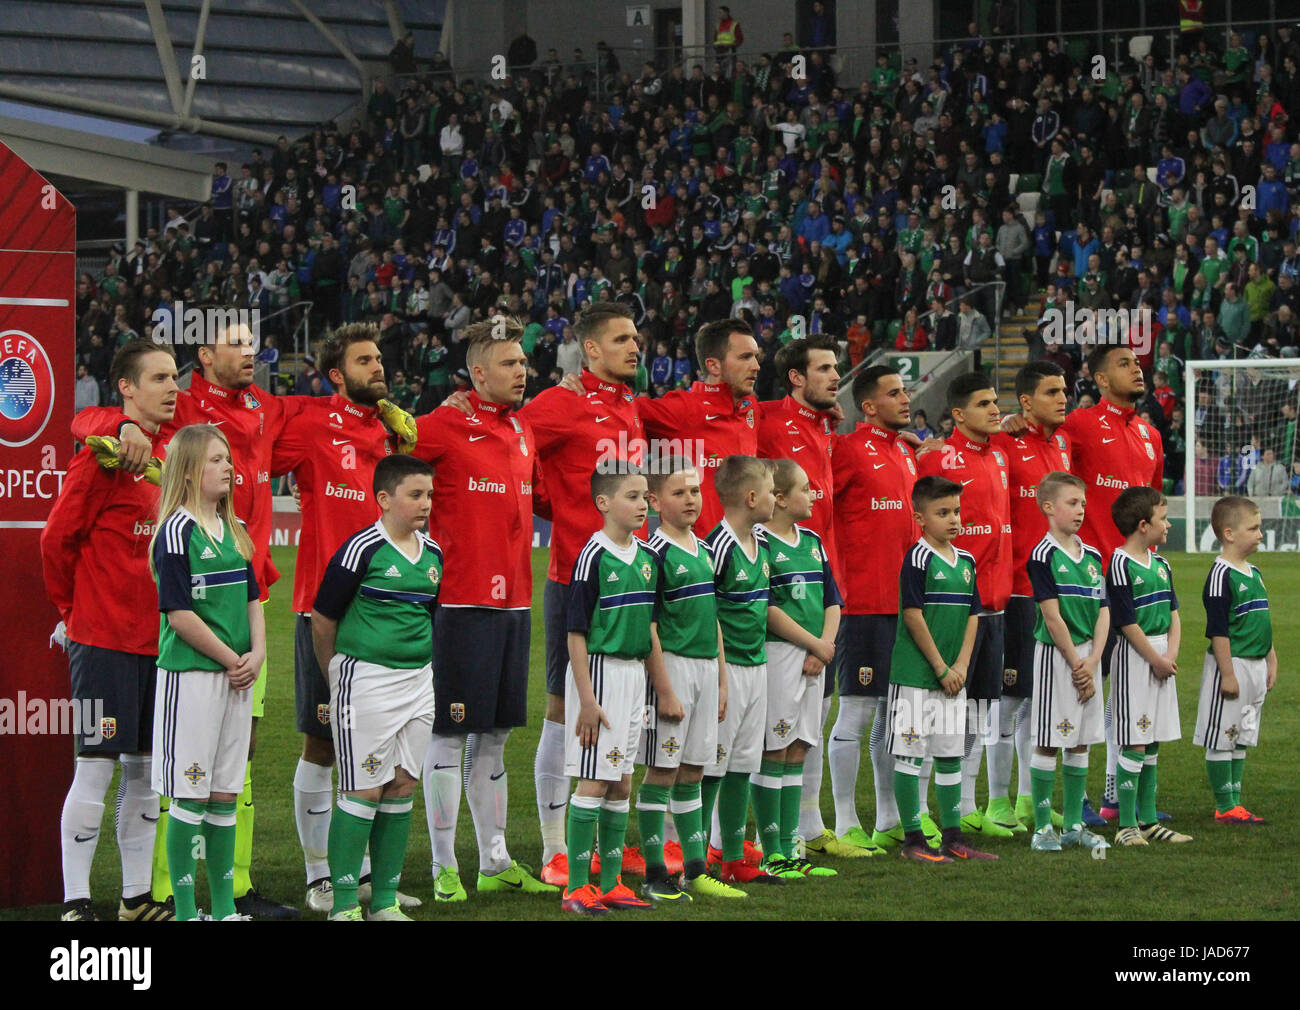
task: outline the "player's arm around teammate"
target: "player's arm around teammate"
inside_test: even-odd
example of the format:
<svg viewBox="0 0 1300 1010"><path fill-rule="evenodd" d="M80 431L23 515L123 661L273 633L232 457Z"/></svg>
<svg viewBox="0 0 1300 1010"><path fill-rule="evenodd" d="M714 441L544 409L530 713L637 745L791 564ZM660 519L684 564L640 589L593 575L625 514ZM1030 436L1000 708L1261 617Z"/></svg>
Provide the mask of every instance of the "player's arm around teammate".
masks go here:
<svg viewBox="0 0 1300 1010"><path fill-rule="evenodd" d="M234 905L235 800L243 788L252 718L252 687L259 675L265 655L265 629L253 564L253 545L233 510L233 465L230 448L219 427L195 424L181 429L172 439L163 476L158 525L151 546L151 566L158 584L158 607L165 616L160 631L154 722L153 783L155 790L173 801L166 834L169 873L178 920L196 919L195 877L197 855L202 852L207 863L213 919L242 919Z"/></svg>

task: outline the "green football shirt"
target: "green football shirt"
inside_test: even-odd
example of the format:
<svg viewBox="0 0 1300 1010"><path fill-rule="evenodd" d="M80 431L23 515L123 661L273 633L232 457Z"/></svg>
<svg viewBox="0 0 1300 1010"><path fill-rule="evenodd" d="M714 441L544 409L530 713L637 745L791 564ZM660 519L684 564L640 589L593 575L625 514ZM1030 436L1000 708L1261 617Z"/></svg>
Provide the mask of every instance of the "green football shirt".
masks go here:
<svg viewBox="0 0 1300 1010"><path fill-rule="evenodd" d="M629 547L618 547L604 532L597 532L588 540L575 563L569 589L566 631L585 634L588 654L603 654L625 659L644 659L651 651L650 630L658 581L657 558L646 543L634 537Z"/></svg>
<svg viewBox="0 0 1300 1010"><path fill-rule="evenodd" d="M1146 563L1118 547L1113 554L1107 577L1107 596L1111 613L1111 625L1116 630L1135 623L1146 636L1168 634L1172 623L1172 614L1179 606L1173 585L1171 569L1166 559L1158 554L1149 554Z"/></svg>
<svg viewBox="0 0 1300 1010"><path fill-rule="evenodd" d="M1236 658L1260 658L1266 656L1273 647L1271 623L1267 596L1261 573L1254 565L1248 565L1249 571L1245 572L1219 557L1215 561L1207 578L1203 593L1203 600L1207 619L1206 638L1228 637L1232 656Z"/></svg>
<svg viewBox="0 0 1300 1010"><path fill-rule="evenodd" d="M432 616L442 578L443 558L439 544L422 532L416 533L420 549L413 559L392 542L380 519L349 537L331 559L313 605L314 610L338 623L335 652L392 670L418 669L432 662Z"/></svg>
<svg viewBox="0 0 1300 1010"><path fill-rule="evenodd" d="M659 575L654 615L662 650L684 657L712 659L718 656L718 618L712 558L704 544L692 534L694 553L683 548L667 536L660 527L650 538L649 545L657 560Z"/></svg>
<svg viewBox="0 0 1300 1010"><path fill-rule="evenodd" d="M899 576L899 609L896 638L890 661L890 683L936 690L941 682L906 627L904 610L920 608L925 623L944 662L949 665L959 657L969 618L982 612L977 586L974 557L966 551L953 547L953 559L949 561L922 538L907 553Z"/></svg>
<svg viewBox="0 0 1300 1010"><path fill-rule="evenodd" d="M183 508L172 513L160 527L152 548L160 611L158 667L171 671L223 671L223 665L191 646L172 629L166 615L171 611L193 611L213 632L217 638L241 657L251 649L251 630L248 618L248 602L258 600L260 591L250 563L237 551L234 534L218 519L219 528L215 537L202 528L193 515Z"/></svg>
<svg viewBox="0 0 1300 1010"><path fill-rule="evenodd" d="M767 542L771 563L769 606L777 606L803 629L820 638L824 627L826 606L843 606L843 601L834 579L822 540L815 532L796 524L793 530L794 542L790 543L766 527L760 526ZM769 628L767 641L783 640Z"/></svg>
<svg viewBox="0 0 1300 1010"><path fill-rule="evenodd" d="M1096 549L1083 543L1078 536L1074 537L1077 554L1072 554L1061 547L1049 532L1032 551L1026 565L1035 601L1041 604L1045 600L1056 599L1073 643L1079 644L1092 639L1101 608L1108 605L1101 558ZM1036 640L1049 645L1054 644L1038 606L1034 632Z"/></svg>
<svg viewBox="0 0 1300 1010"><path fill-rule="evenodd" d="M758 527L753 531L757 549L752 559L741 547L734 531L724 518L704 541L712 553L719 620L722 632L726 661L743 666L758 666L766 663L767 611L770 589L770 565L768 548L764 537Z"/></svg>

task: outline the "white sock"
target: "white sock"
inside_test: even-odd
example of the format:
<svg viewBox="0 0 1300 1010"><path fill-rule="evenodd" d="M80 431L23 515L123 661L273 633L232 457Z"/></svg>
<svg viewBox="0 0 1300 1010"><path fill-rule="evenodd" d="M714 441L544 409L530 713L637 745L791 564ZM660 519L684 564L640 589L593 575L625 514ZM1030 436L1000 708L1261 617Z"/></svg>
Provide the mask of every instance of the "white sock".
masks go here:
<svg viewBox="0 0 1300 1010"><path fill-rule="evenodd" d="M671 815L665 819L664 832L664 839L665 845L672 842L680 842L676 826Z"/></svg>
<svg viewBox="0 0 1300 1010"><path fill-rule="evenodd" d="M1020 699L1016 717L1015 746L1017 758L1018 781L1017 796L1032 796L1031 770L1034 746L1031 740L1031 720L1030 715L1032 698Z"/></svg>
<svg viewBox="0 0 1300 1010"><path fill-rule="evenodd" d="M90 874L105 807L104 798L112 779L115 763L111 757L77 757L75 763L74 777L65 799L60 822L64 892L64 901L88 899L90 895Z"/></svg>
<svg viewBox="0 0 1300 1010"><path fill-rule="evenodd" d="M117 837L122 866L122 898L132 898L149 893L151 889L153 851L159 812L159 797L151 788L151 754L123 754L120 759L121 769L116 810Z"/></svg>
<svg viewBox="0 0 1300 1010"><path fill-rule="evenodd" d="M1009 799L1010 780L1015 751L1015 734L1019 699L1007 699L998 703L997 740L986 744L988 763L988 794L990 802L996 799Z"/></svg>
<svg viewBox="0 0 1300 1010"><path fill-rule="evenodd" d="M507 802L507 777L504 759L504 751L510 730L504 729L474 735L475 749L473 772L468 778L466 794L475 829L479 855L479 869L482 874L495 875L508 868L511 861L506 844Z"/></svg>
<svg viewBox="0 0 1300 1010"><path fill-rule="evenodd" d="M841 836L860 823L856 807L856 790L862 747L862 740L870 720L874 701L868 697L844 696L840 700L839 710L826 750L830 769L836 820L836 835Z"/></svg>
<svg viewBox="0 0 1300 1010"><path fill-rule="evenodd" d="M332 767L315 764L299 758L293 782L295 822L304 856L307 884L330 877L328 862L328 839L332 815Z"/></svg>
<svg viewBox="0 0 1300 1010"><path fill-rule="evenodd" d="M928 797L933 767L933 759L928 756L922 760L919 777L919 810L920 814L925 815L929 814Z"/></svg>
<svg viewBox="0 0 1300 1010"><path fill-rule="evenodd" d="M820 804L820 792L823 775L824 749L820 744L807 749L802 774L802 787L798 836L806 840L819 837L825 829ZM831 698L823 698L820 724L824 729L831 703Z"/></svg>
<svg viewBox="0 0 1300 1010"><path fill-rule="evenodd" d="M1103 805L1108 806L1117 806L1117 765L1119 750L1115 742L1115 729L1112 714L1111 697L1108 697L1104 711L1105 744L1106 748L1106 772Z"/></svg>
<svg viewBox="0 0 1300 1010"><path fill-rule="evenodd" d="M565 835L570 786L569 777L564 774L564 724L544 719L534 765L536 799L543 846L542 865L548 864L556 854L567 854Z"/></svg>
<svg viewBox="0 0 1300 1010"><path fill-rule="evenodd" d="M721 851L722 847L722 837L720 821L718 810L718 804L715 802L710 829L710 836L709 845L713 848Z"/></svg>
<svg viewBox="0 0 1300 1010"><path fill-rule="evenodd" d="M448 866L458 870L455 849L455 838L462 788L461 764L465 740L463 736L443 735L434 733L424 759L422 774L427 819L432 849L432 861L435 877L438 868Z"/></svg>
<svg viewBox="0 0 1300 1010"><path fill-rule="evenodd" d="M966 737L966 753L962 763L962 775L960 809L960 815L964 817L975 812L976 806L976 783L984 754L983 737L977 733L968 733Z"/></svg>
<svg viewBox="0 0 1300 1010"><path fill-rule="evenodd" d="M875 829L884 832L890 830L900 824L901 819L898 810L893 788L893 778L895 766L894 756L888 752L885 741L888 717L887 712L888 705L886 697L876 699L875 713L869 743L873 772L876 808ZM922 810L926 801L922 798Z"/></svg>

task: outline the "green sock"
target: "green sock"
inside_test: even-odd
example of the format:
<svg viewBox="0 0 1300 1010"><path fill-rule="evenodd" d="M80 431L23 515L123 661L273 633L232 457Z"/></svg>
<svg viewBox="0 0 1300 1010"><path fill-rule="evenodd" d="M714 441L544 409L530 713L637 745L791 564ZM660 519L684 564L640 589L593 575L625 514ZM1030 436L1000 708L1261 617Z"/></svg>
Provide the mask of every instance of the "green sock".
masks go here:
<svg viewBox="0 0 1300 1010"><path fill-rule="evenodd" d="M955 757L944 758L936 757L934 763L936 798L940 815L940 827L946 829L960 828L961 818L960 810L962 779L962 759Z"/></svg>
<svg viewBox="0 0 1300 1010"><path fill-rule="evenodd" d="M657 868L666 872L664 852L664 829L671 786L643 783L637 795L637 822L640 835L642 852L646 862L648 877L652 868Z"/></svg>
<svg viewBox="0 0 1300 1010"><path fill-rule="evenodd" d="M1232 776L1233 762L1230 752L1206 750L1206 769L1213 793L1217 813L1225 813L1236 806L1232 785Z"/></svg>
<svg viewBox="0 0 1300 1010"><path fill-rule="evenodd" d="M1079 830L1082 826L1082 809L1086 788L1088 769L1086 765L1078 766L1063 762L1063 825L1065 831Z"/></svg>
<svg viewBox="0 0 1300 1010"><path fill-rule="evenodd" d="M247 763L243 790L237 799L236 812L234 862L234 895L241 898L253 888L250 875L255 812L252 789L251 759Z"/></svg>
<svg viewBox="0 0 1300 1010"><path fill-rule="evenodd" d="M378 809L378 804L352 795L340 794L331 821L328 842L328 860L334 895L333 913L343 912L358 905L357 890L361 872L361 867Z"/></svg>
<svg viewBox="0 0 1300 1010"><path fill-rule="evenodd" d="M1233 796L1233 806L1241 806L1242 779L1247 750L1243 747L1238 747L1233 752L1231 781Z"/></svg>
<svg viewBox="0 0 1300 1010"><path fill-rule="evenodd" d="M782 853L781 844L781 795L784 772L784 762L765 758L761 762L760 770L749 777L750 790L759 836L765 856L778 856ZM743 834L741 853L743 854Z"/></svg>
<svg viewBox="0 0 1300 1010"><path fill-rule="evenodd" d="M796 854L796 838L799 828L802 793L802 780L803 764L802 760L797 763L786 763L780 797L781 853L788 858L794 858Z"/></svg>
<svg viewBox="0 0 1300 1010"><path fill-rule="evenodd" d="M1052 801L1055 785L1056 774L1055 759L1053 755L1051 767L1041 768L1031 763L1030 773L1031 791L1034 807L1035 832L1052 826ZM1040 755L1035 755L1036 760Z"/></svg>
<svg viewBox="0 0 1300 1010"><path fill-rule="evenodd" d="M629 817L629 802L625 799L618 801L604 800L598 815L598 830L601 860L600 893L605 894L617 886L621 870L623 851Z"/></svg>
<svg viewBox="0 0 1300 1010"><path fill-rule="evenodd" d="M728 772L723 778L718 797L718 810L721 832L723 860L729 862L742 859L744 855L744 843L748 812L750 788L750 774L742 772Z"/></svg>
<svg viewBox="0 0 1300 1010"><path fill-rule="evenodd" d="M717 803L718 797L724 777L704 776L701 782L701 798L702 802L701 821L706 841L706 845L711 832L714 813Z"/></svg>
<svg viewBox="0 0 1300 1010"><path fill-rule="evenodd" d="M221 920L235 913L233 887L236 813L234 801L209 801L204 817L202 828L205 844L205 857L212 908L212 915L215 920Z"/></svg>
<svg viewBox="0 0 1300 1010"><path fill-rule="evenodd" d="M900 823L906 834L921 831L919 791L919 773L921 760L899 756L895 761L893 781L896 805L900 815Z"/></svg>
<svg viewBox="0 0 1300 1010"><path fill-rule="evenodd" d="M155 901L161 902L173 894L167 852L169 825L169 808L172 801L166 797L160 797L159 820L156 825L153 859L151 893Z"/></svg>
<svg viewBox="0 0 1300 1010"><path fill-rule="evenodd" d="M572 892L590 883L590 866L594 849L596 828L600 813L600 798L575 795L570 799L568 806L567 840L569 873L568 891Z"/></svg>
<svg viewBox="0 0 1300 1010"><path fill-rule="evenodd" d="M706 858L706 833L703 825L701 791L700 783L677 783L672 788L672 815L682 849L684 866L695 864L695 869L702 867Z"/></svg>
<svg viewBox="0 0 1300 1010"><path fill-rule="evenodd" d="M370 839L372 896L371 911L393 908L397 903L397 895L407 847L413 803L412 796L400 799L382 799L373 823Z"/></svg>
<svg viewBox="0 0 1300 1010"><path fill-rule="evenodd" d="M169 893L175 898L176 919L184 921L196 918L195 880L198 853L206 844L202 839L202 825L205 805L191 800L183 799L176 801L174 814L168 820L164 842L165 863L171 876L169 883Z"/></svg>
<svg viewBox="0 0 1300 1010"><path fill-rule="evenodd" d="M1120 827L1135 827L1138 823L1138 796L1141 782L1146 776L1143 753L1126 748L1122 750L1116 766L1116 787L1118 798L1119 822Z"/></svg>
<svg viewBox="0 0 1300 1010"><path fill-rule="evenodd" d="M1157 785L1157 764L1158 744L1152 744L1147 747L1137 789L1138 809L1138 822L1143 825L1155 824L1158 820L1156 803Z"/></svg>

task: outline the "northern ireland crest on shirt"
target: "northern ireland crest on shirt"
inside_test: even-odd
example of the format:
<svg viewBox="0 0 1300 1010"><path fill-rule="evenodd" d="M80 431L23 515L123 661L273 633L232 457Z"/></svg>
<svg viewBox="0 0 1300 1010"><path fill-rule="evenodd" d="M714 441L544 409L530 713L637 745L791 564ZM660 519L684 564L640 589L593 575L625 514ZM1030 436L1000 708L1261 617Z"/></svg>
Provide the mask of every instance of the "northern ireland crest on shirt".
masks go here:
<svg viewBox="0 0 1300 1010"><path fill-rule="evenodd" d="M1154 461L1155 457L1155 453L1154 446L1149 442L1144 443L1146 452L1149 458Z"/></svg>

